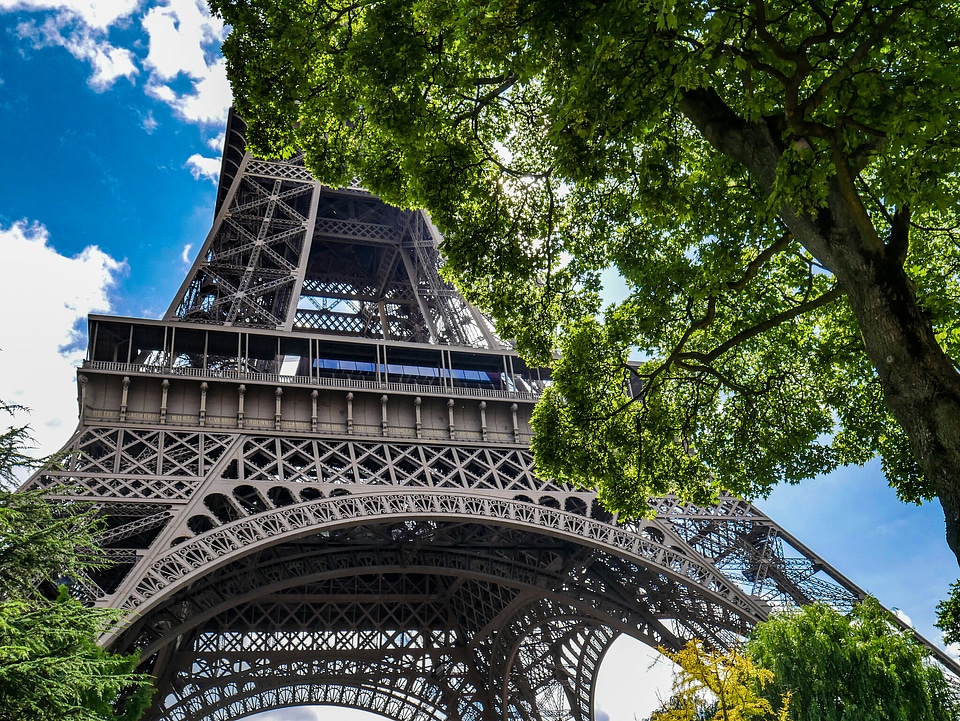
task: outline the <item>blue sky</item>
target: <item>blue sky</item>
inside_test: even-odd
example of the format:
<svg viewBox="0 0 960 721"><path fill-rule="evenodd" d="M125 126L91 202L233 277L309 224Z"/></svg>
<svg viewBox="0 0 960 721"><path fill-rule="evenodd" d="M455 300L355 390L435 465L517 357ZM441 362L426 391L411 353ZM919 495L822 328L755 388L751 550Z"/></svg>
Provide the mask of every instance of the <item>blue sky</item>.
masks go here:
<svg viewBox="0 0 960 721"><path fill-rule="evenodd" d="M84 318L89 311L156 318L165 311L211 225L223 126L230 98L219 50L224 28L194 0L0 0L0 255L5 271L0 294L0 397L33 407L31 422L43 452L55 451L68 437L76 423L75 365L82 359ZM936 503L919 508L899 503L874 462L863 469L847 469L793 488L778 489L761 507L788 530L889 607L900 607L927 637L938 641L933 609L960 573L944 542L942 513ZM636 698L636 676L646 668L633 647L625 643L604 668L599 703L614 721L627 721L644 712ZM287 721L312 721L317 715L307 710L272 716ZM348 718L343 711L322 718Z"/></svg>

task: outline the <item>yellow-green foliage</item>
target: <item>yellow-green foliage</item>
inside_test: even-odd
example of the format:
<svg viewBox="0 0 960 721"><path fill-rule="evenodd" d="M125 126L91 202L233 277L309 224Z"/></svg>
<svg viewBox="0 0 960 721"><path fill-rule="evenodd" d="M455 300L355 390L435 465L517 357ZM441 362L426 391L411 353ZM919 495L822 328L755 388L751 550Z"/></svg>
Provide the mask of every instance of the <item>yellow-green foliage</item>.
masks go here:
<svg viewBox="0 0 960 721"><path fill-rule="evenodd" d="M750 658L736 651L725 652L707 650L700 640L692 640L680 652L659 649L679 667L675 675L669 707L655 712L649 721L787 721L791 693L784 694L776 712L768 699L758 694L773 680L773 671L755 666Z"/></svg>

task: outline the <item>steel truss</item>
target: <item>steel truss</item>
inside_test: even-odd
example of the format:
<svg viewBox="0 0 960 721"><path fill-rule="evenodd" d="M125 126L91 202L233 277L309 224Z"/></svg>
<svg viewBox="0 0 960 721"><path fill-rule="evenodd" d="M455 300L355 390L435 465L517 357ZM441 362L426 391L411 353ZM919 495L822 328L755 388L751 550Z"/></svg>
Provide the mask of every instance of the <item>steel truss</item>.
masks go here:
<svg viewBox="0 0 960 721"><path fill-rule="evenodd" d="M369 710L399 721L592 721L597 670L610 644L621 634L672 649L695 637L726 649L773 609L820 600L846 610L863 592L753 506L730 496L706 509L655 498L656 518L620 523L597 504L594 494L536 477L529 448L531 407L549 372L526 367L493 333L489 322L440 279L436 233L424 215L390 208L357 187L331 191L313 180L298 158L285 162L257 161L244 152L242 122L231 120L215 223L197 261L163 322L91 316L89 354L79 375L81 423L57 461L27 482L67 498L94 502L107 521L99 539L115 566L74 582L74 593L96 604L130 611L126 624L104 641L117 651L137 650L160 688L148 719L182 721L235 719L269 709L306 704L329 704Z"/></svg>

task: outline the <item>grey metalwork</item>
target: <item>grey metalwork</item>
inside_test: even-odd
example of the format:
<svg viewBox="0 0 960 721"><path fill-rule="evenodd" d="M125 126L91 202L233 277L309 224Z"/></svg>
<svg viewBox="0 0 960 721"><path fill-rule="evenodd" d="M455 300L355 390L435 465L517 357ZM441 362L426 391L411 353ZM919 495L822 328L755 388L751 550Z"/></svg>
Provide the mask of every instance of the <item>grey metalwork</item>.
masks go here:
<svg viewBox="0 0 960 721"><path fill-rule="evenodd" d="M149 719L234 719L272 708L312 703L357 707L401 721L592 721L596 674L607 648L620 633L675 649L694 636L726 648L773 609L820 600L847 609L864 593L749 503L728 496L706 509L655 498L656 518L620 523L597 504L594 494L536 477L529 450L531 410L550 372L527 367L440 275L436 233L423 213L391 209L359 188L329 189L314 181L299 161L257 161L244 152L242 122L230 119L215 224L173 305L162 321L90 316L90 349L79 375L80 424L57 466L39 472L28 484L98 504L108 522L99 539L116 565L90 578L76 579L75 592L98 604L129 610L128 624L106 640L116 651L138 650L160 687Z"/></svg>

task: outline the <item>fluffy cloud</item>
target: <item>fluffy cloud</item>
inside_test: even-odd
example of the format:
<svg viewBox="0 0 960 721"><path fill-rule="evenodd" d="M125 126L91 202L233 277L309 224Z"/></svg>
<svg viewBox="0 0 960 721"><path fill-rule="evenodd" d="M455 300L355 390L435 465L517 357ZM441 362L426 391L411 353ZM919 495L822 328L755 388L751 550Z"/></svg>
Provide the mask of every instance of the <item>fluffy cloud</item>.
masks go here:
<svg viewBox="0 0 960 721"><path fill-rule="evenodd" d="M147 77L142 86L148 96L169 106L182 121L222 129L233 96L226 75L226 64L220 53L220 45L226 34L223 22L211 15L204 0L0 0L0 12L24 11L34 13L17 27L17 34L37 48L61 47L92 68L88 83L97 92L107 91L122 77L134 82L139 74ZM197 154L188 159L185 164L195 178L216 180L220 162ZM122 26L127 29L140 26L148 41L124 47L111 43L111 30ZM142 126L148 134L157 128L158 121L149 113L141 114Z"/></svg>
<svg viewBox="0 0 960 721"><path fill-rule="evenodd" d="M219 54L219 47L225 33L223 23L210 15L205 4L198 0L168 0L166 5L153 7L143 16L142 25L149 38L149 50L143 66L151 73L146 92L167 103L186 121L203 124L223 124L233 97L226 77L225 62ZM192 91L182 94L175 92L168 83L187 76L192 82Z"/></svg>
<svg viewBox="0 0 960 721"><path fill-rule="evenodd" d="M0 12L31 11L42 16L19 24L17 31L21 38L30 40L37 47L62 46L79 60L90 64L92 71L88 84L97 91L109 89L120 77L132 79L143 70L147 77L145 90L149 96L167 104L185 121L203 125L223 125L232 97L220 48L225 32L223 22L211 15L203 0L87 0L0 0ZM139 47L118 47L110 42L111 27L132 23L139 23L148 38L146 58ZM189 89L183 92L184 80Z"/></svg>
<svg viewBox="0 0 960 721"><path fill-rule="evenodd" d="M224 36L223 22L211 16L205 6L201 6L197 0L168 0L168 5L151 8L142 19L142 26L150 37L149 51L145 64L159 81L167 81L175 79L182 73L195 78L202 77L207 71L209 63L205 47L218 47Z"/></svg>
<svg viewBox="0 0 960 721"><path fill-rule="evenodd" d="M228 110L232 102L232 92L226 74L226 64L224 58L218 58L201 76L193 78L193 92L178 95L167 86L152 84L149 89L155 96L166 100L183 119L195 123L221 126L225 123Z"/></svg>
<svg viewBox="0 0 960 721"><path fill-rule="evenodd" d="M61 446L75 427L77 416L75 367L82 361L86 314L93 312L109 312L111 308L109 293L116 277L126 270L126 264L115 260L95 246L89 246L73 258L60 255L49 243L49 234L43 226L18 222L9 227L0 227L0 251L8 266L30 272L8 272L0 291L0 398L32 408L30 416L21 420L29 422L40 451L48 454Z"/></svg>
<svg viewBox="0 0 960 721"><path fill-rule="evenodd" d="M54 11L63 18L71 17L81 21L83 25L100 30L104 30L132 14L140 4L141 0L0 0L0 11L24 10L29 11Z"/></svg>
<svg viewBox="0 0 960 721"><path fill-rule="evenodd" d="M93 66L93 74L88 82L93 88L101 91L107 89L120 77L133 77L137 72L132 53L125 49L113 47L107 43L98 43L86 37L81 37L75 42L71 41L66 47L73 55L79 59L87 60Z"/></svg>
<svg viewBox="0 0 960 721"><path fill-rule="evenodd" d="M21 23L16 30L19 37L31 41L35 48L58 46L65 48L76 59L89 63L92 69L88 84L95 90L101 92L107 90L121 77L132 78L139 73L135 60L135 56L130 50L113 46L101 31L76 21L77 17L67 13L61 13L55 16L47 17L41 25L30 22Z"/></svg>
<svg viewBox="0 0 960 721"><path fill-rule="evenodd" d="M207 140L207 145L214 151L222 153L225 141L225 133L221 132L216 136Z"/></svg>
<svg viewBox="0 0 960 721"><path fill-rule="evenodd" d="M221 164L220 158L210 158L204 157L199 154L194 154L188 158L186 165L195 179L206 178L216 184L218 180Z"/></svg>

